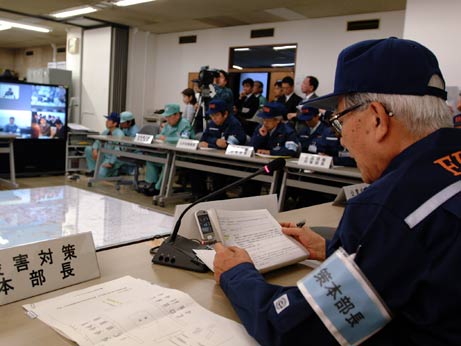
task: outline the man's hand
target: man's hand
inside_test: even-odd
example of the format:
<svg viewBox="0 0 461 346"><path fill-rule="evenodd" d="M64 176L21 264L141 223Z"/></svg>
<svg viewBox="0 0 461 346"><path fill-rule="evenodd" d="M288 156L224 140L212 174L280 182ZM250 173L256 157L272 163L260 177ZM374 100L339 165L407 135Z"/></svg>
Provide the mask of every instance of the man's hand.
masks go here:
<svg viewBox="0 0 461 346"><path fill-rule="evenodd" d="M240 248L234 246L228 247L223 246L221 243L216 243L214 247L216 254L214 260L214 273L215 279L218 285L220 282L220 277L223 273L239 264L248 262L249 263L253 263L250 257L246 251Z"/></svg>
<svg viewBox="0 0 461 346"><path fill-rule="evenodd" d="M208 148L208 142L202 141L200 142L199 143L199 147L206 148Z"/></svg>
<svg viewBox="0 0 461 346"><path fill-rule="evenodd" d="M92 156L94 160L97 160L98 152L98 150L97 149L93 149L92 152Z"/></svg>
<svg viewBox="0 0 461 346"><path fill-rule="evenodd" d="M287 115L287 119L290 120L297 117L297 113L288 113Z"/></svg>
<svg viewBox="0 0 461 346"><path fill-rule="evenodd" d="M310 227L304 226L302 228L296 227L296 224L288 222L281 222L282 230L284 234L291 236L299 242L308 250L310 254L309 259L319 260L321 261L325 260L326 254L326 242L324 238L310 229Z"/></svg>
<svg viewBox="0 0 461 346"><path fill-rule="evenodd" d="M266 155L270 155L270 150L260 149L259 150L258 148L257 153Z"/></svg>
<svg viewBox="0 0 461 346"><path fill-rule="evenodd" d="M166 137L167 136L161 135L160 135L157 137L155 138L163 141L165 141Z"/></svg>
<svg viewBox="0 0 461 346"><path fill-rule="evenodd" d="M221 148L225 148L227 147L227 143L225 138L220 138L216 140L216 143L217 147Z"/></svg>
<svg viewBox="0 0 461 346"><path fill-rule="evenodd" d="M263 126L261 126L259 130L259 134L262 136L266 136L268 132L267 128Z"/></svg>
<svg viewBox="0 0 461 346"><path fill-rule="evenodd" d="M102 164L102 167L107 168L112 168L113 166L113 164L109 163L106 163Z"/></svg>

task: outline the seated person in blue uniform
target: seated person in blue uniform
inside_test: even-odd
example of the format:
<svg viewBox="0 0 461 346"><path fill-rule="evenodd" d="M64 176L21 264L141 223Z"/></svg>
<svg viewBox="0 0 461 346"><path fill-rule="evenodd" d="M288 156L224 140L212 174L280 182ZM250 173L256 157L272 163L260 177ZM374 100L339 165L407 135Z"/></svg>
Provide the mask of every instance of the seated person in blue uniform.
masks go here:
<svg viewBox="0 0 461 346"><path fill-rule="evenodd" d="M248 332L262 345L341 345L351 344L376 345L461 345L461 315L458 308L461 304L461 281L457 279L461 261L461 138L458 130L452 128L452 116L446 104L445 83L435 56L430 50L415 41L393 38L363 41L345 48L338 57L333 93L308 102L311 106L338 112L329 120L341 136L341 142L356 160L364 182L371 184L367 189L348 201L342 218L332 240L327 241L308 227L298 228L293 222L282 222L282 231L300 242L310 253L310 258L322 261L329 257L313 274L298 281L298 286L285 287L267 283L244 250L235 247L227 248L218 243L215 247L217 253L214 262L215 278L226 294ZM355 256L347 257L352 265L347 269L340 260L343 276L331 276L331 258L338 258L339 248ZM356 301L356 291L349 291L350 283L361 281L347 273L360 271L365 278L359 285L370 289ZM313 289L305 284L314 280L321 295L312 295Z"/></svg>
<svg viewBox="0 0 461 346"><path fill-rule="evenodd" d="M299 143L296 133L292 127L282 121L287 112L286 108L283 104L276 102L272 102L264 104L262 111L257 114L263 119L263 123L256 128L251 138L250 145L253 146L257 153L276 156L289 156L294 157L298 155Z"/></svg>
<svg viewBox="0 0 461 346"><path fill-rule="evenodd" d="M227 103L223 100L219 99L214 99L210 101L207 114L211 119L208 123L206 128L202 135L199 144L199 148L211 148L225 150L229 144L238 145L244 145L246 140L246 136L242 126L238 119L234 116L229 114ZM195 197L200 197L207 194L206 180L209 175L213 183L212 191L216 190L225 185L227 177L217 174L213 174L207 175L199 171L191 171L192 187L192 192ZM223 194L217 198L226 198Z"/></svg>
<svg viewBox="0 0 461 346"><path fill-rule="evenodd" d="M189 121L181 117L180 108L179 104L167 104L162 115L166 120L166 124L162 129L160 134L155 138L171 144L176 144L180 138L190 139L194 139L194 132ZM163 180L164 172L164 165L157 163L146 161L146 167L145 180L148 185L147 188L142 190L145 195L150 196L158 195L160 192L160 188Z"/></svg>
<svg viewBox="0 0 461 346"><path fill-rule="evenodd" d="M275 156L296 157L300 148L299 143L296 133L290 125L282 121L287 111L286 106L278 102L269 102L264 105L262 109L257 116L263 119L263 123L257 126L250 141L250 145L253 146L256 153ZM242 191L240 197L256 196L261 194L262 183L258 181L249 181L242 186Z"/></svg>
<svg viewBox="0 0 461 346"><path fill-rule="evenodd" d="M125 136L130 137L135 137L137 133L138 133L140 129L139 128L136 124L134 116L131 111L125 111L120 114L120 128L123 132Z"/></svg>
<svg viewBox="0 0 461 346"><path fill-rule="evenodd" d="M302 153L321 154L332 156L334 165L356 167L354 159L350 157L349 153L341 146L339 138L335 132L327 123L322 120L320 110L305 104L298 115L298 120L306 122L306 127L302 129L298 132L298 137L302 147Z"/></svg>
<svg viewBox="0 0 461 346"><path fill-rule="evenodd" d="M99 170L99 177L109 177L118 175L122 162L118 160L116 155L108 155L104 154L101 161L101 166ZM106 129L100 135L123 137L124 135L123 131L118 127L120 122L120 115L116 112L112 112L110 115L106 116ZM101 146L101 142L97 139L92 146L85 147L85 153L88 173L85 175L92 176L94 173L99 150ZM109 142L105 142L104 146L106 149L115 150L120 150L119 146Z"/></svg>

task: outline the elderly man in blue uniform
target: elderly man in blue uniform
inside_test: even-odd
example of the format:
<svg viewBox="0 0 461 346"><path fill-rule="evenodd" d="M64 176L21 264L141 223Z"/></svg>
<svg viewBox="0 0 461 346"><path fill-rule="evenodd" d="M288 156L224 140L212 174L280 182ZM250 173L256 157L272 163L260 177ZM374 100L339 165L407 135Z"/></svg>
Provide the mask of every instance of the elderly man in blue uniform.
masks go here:
<svg viewBox="0 0 461 346"><path fill-rule="evenodd" d="M115 155L105 155L104 153L99 171L99 177L106 177L117 176L122 163ZM110 115L106 116L106 129L100 135L123 137L124 135L123 131L118 127L120 122L120 117L118 113L112 112ZM101 146L100 141L96 140L92 146L85 147L85 153L88 171L86 175L92 176L94 172L99 150ZM113 143L108 142L103 145L108 149L120 150L119 146L114 145Z"/></svg>
<svg viewBox="0 0 461 346"><path fill-rule="evenodd" d="M363 178L370 186L359 195L349 200L338 228L332 240L328 242L307 227L299 228L293 223L282 223L284 233L293 237L310 251L310 258L326 261L310 275L298 281L297 287L284 287L268 284L256 270L246 252L238 248L226 248L220 244L216 245L215 278L227 295L249 333L263 345L338 345L361 344L376 345L461 345L461 294L461 282L458 278L461 262L461 141L457 128L453 130L451 116L446 104L445 84L436 58L430 50L414 41L389 38L359 42L343 50L338 57L334 93L308 102L315 107L338 110L330 121L341 136L341 142L354 156Z"/></svg>
<svg viewBox="0 0 461 346"><path fill-rule="evenodd" d="M176 144L179 140L181 138L189 139L194 138L194 132L191 125L187 119L181 117L180 108L179 104L167 104L162 115L167 121L160 134L156 136L156 139L172 144ZM160 189L163 179L164 173L164 166L165 165L147 161L146 164L146 169L145 180L148 185L149 186L141 191L146 195L149 196L159 195Z"/></svg>
<svg viewBox="0 0 461 346"><path fill-rule="evenodd" d="M305 122L307 126L299 131L298 132L298 137L301 144L301 151L305 153L318 154L324 154L333 157L333 164L335 165L356 167L354 159L350 157L349 153L341 146L339 138L332 127L322 120L319 109L304 104L301 109L300 113L298 115L298 119ZM331 112L325 112L331 114Z"/></svg>
<svg viewBox="0 0 461 346"><path fill-rule="evenodd" d="M223 100L219 99L214 99L210 101L207 114L211 119L208 123L206 128L202 135L199 144L199 148L212 148L225 150L229 144L238 145L244 145L246 141L246 136L242 126L238 119L234 116L229 114L227 103ZM207 187L205 182L208 177L201 172L197 171L191 171L192 189L192 194L197 198L207 194ZM217 174L212 174L213 190L225 185L227 177ZM226 198L225 194L217 197L217 199L221 199Z"/></svg>

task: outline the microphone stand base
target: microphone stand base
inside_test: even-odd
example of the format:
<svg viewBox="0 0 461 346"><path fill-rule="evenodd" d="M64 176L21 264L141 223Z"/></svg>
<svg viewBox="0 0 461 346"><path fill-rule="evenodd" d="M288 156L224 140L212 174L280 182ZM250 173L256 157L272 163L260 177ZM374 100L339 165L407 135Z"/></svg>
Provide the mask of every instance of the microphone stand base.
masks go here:
<svg viewBox="0 0 461 346"><path fill-rule="evenodd" d="M178 235L174 242L170 242L169 238L163 242L158 249L152 260L153 264L158 264L173 267L199 272L206 272L210 269L196 256L192 249L207 249L207 247L196 242Z"/></svg>

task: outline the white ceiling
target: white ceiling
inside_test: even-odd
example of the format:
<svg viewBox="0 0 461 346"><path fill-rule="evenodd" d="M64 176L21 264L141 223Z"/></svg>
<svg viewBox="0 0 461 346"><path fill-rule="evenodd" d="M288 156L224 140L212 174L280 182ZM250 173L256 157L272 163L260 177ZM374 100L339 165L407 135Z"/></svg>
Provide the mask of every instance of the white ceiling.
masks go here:
<svg viewBox="0 0 461 346"><path fill-rule="evenodd" d="M153 2L126 7L117 7L109 1L45 0L0 0L0 19L12 20L44 26L54 30L50 33L39 33L17 29L0 31L0 48L26 48L54 43L60 45L65 45L67 23L48 20L50 13L70 8L86 5L95 5L101 7L100 11L86 15L85 18L124 25L155 33L165 33L197 30L220 27L284 21L290 20L336 16L384 11L405 10L406 0L254 0L157 0Z"/></svg>

